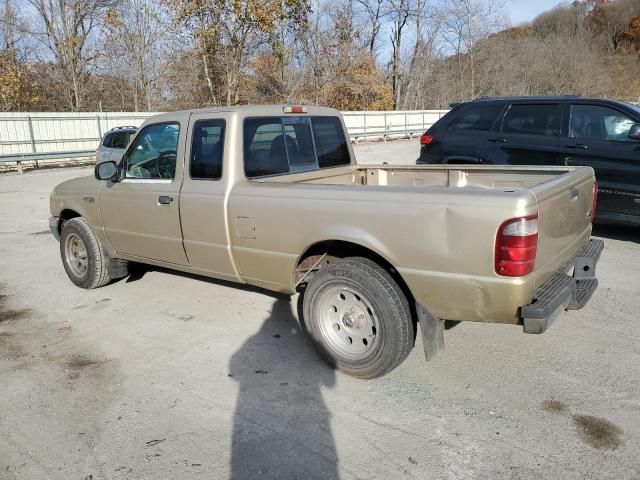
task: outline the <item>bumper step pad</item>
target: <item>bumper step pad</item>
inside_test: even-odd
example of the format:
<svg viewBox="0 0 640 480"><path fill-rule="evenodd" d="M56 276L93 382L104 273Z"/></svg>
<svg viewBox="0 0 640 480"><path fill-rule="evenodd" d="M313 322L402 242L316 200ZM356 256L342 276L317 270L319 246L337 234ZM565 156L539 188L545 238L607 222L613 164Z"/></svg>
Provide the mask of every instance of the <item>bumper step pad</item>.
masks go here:
<svg viewBox="0 0 640 480"><path fill-rule="evenodd" d="M522 307L520 314L523 324L525 333L539 334L544 332L560 313L565 310L577 310L583 308L598 286L598 281L595 277L596 266L605 243L601 240L591 240L564 266L559 270L537 290L531 303ZM573 276L567 275L566 271L571 266L575 267Z"/></svg>

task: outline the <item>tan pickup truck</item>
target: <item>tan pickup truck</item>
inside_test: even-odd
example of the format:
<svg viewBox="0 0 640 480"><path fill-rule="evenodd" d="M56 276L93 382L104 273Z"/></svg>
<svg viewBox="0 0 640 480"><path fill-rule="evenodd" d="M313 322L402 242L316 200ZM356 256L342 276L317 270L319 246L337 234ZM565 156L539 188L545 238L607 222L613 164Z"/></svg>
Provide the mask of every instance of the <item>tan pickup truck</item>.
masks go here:
<svg viewBox="0 0 640 480"><path fill-rule="evenodd" d="M62 262L72 282L83 288L97 288L126 275L128 262L140 262L261 287L286 294L301 293L304 326L321 354L335 367L357 377L370 378L385 374L403 361L414 345L418 322L427 359L443 347L444 320L506 323L523 326L526 333L541 333L562 310L582 308L598 285L594 270L604 243L590 238L596 191L593 169L586 167L513 167L454 165L417 166L357 165L339 113L329 108L292 106L244 106L168 113L146 120L119 163L107 162L96 165L95 177L78 178L58 185L51 195L51 231L59 239Z"/></svg>

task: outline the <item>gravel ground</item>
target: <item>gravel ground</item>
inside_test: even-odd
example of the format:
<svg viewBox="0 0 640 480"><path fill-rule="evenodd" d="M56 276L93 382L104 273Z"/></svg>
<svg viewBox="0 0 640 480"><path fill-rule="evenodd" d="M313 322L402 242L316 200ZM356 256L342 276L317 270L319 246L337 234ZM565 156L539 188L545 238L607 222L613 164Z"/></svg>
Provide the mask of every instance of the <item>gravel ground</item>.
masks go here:
<svg viewBox="0 0 640 480"><path fill-rule="evenodd" d="M332 371L319 359L300 330L296 317L296 298L281 297L259 290L157 269L140 270L127 279L94 291L79 290L67 279L59 259L58 244L47 231L48 196L54 184L92 171L79 168L0 176L0 479L234 479L257 478L290 479L507 479L518 478L581 479L640 479L640 230L598 226L595 233L607 242L598 269L601 286L585 309L564 314L544 336L527 336L516 326L462 323L445 332L446 351L433 362L425 363L419 343L402 366L382 379L363 382ZM360 161L414 162L419 148L415 140L356 146Z"/></svg>

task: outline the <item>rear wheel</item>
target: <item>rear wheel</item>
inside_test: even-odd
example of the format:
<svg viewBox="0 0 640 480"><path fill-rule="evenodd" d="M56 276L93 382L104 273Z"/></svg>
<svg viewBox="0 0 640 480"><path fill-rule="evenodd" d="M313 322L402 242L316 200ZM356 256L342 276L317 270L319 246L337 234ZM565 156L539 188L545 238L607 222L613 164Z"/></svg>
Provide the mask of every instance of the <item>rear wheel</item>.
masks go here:
<svg viewBox="0 0 640 480"><path fill-rule="evenodd" d="M338 260L321 269L310 281L304 293L303 305L304 321L307 331L321 354L332 366L350 375L362 378L374 378L384 375L399 365L412 350L414 339L414 328L408 301L400 288L387 271L371 260L359 256Z"/></svg>
<svg viewBox="0 0 640 480"><path fill-rule="evenodd" d="M102 251L99 241L84 218L78 217L66 221L62 229L60 240L60 251L64 268L71 281L76 285L82 288L91 289L106 285L111 279L108 272L107 259Z"/></svg>

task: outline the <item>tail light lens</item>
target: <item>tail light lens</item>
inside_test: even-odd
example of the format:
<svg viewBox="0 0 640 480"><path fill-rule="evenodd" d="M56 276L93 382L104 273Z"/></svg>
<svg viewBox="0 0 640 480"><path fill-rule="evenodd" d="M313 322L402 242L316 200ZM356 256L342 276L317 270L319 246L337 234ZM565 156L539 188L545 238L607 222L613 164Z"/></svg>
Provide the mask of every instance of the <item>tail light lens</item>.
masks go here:
<svg viewBox="0 0 640 480"><path fill-rule="evenodd" d="M432 135L425 133L420 137L420 141L421 145L428 145L432 143L434 139Z"/></svg>
<svg viewBox="0 0 640 480"><path fill-rule="evenodd" d="M532 272L534 268L536 259L538 238L538 214L530 216L514 218L503 223L498 230L496 239L495 262L495 269L496 273L502 276L517 277L526 275Z"/></svg>
<svg viewBox="0 0 640 480"><path fill-rule="evenodd" d="M590 217L591 222L593 222L595 216L597 204L598 190L598 185L597 181L595 181L593 187L593 203L591 212Z"/></svg>

